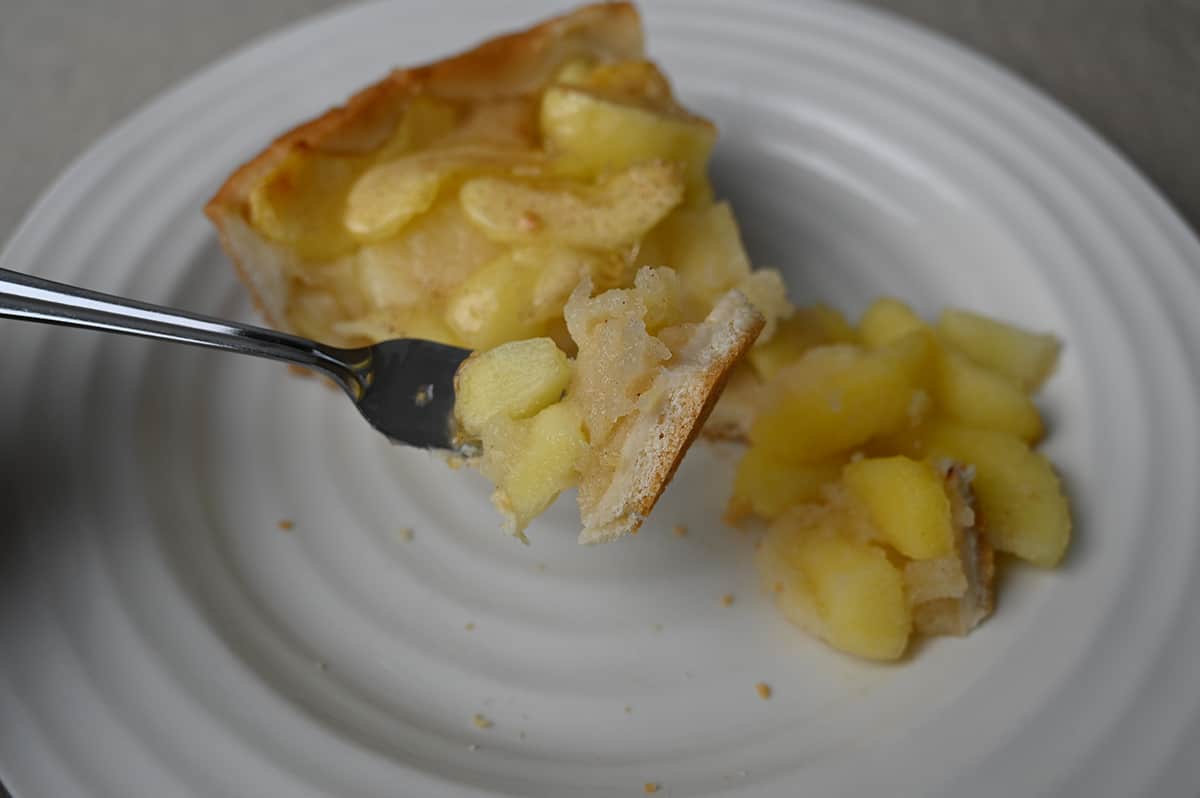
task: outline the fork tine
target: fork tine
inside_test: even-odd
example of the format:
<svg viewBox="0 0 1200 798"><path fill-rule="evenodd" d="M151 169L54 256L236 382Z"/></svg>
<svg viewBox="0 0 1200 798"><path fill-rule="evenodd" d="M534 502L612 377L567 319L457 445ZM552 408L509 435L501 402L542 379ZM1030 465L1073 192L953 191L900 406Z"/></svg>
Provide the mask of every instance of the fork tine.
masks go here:
<svg viewBox="0 0 1200 798"><path fill-rule="evenodd" d="M458 451L463 447L458 439L453 413L455 399L454 378L460 364L471 354L470 350L420 339L399 339L379 343L366 350L371 357L363 370L365 390L357 402L360 412L371 424L394 442L425 448L437 448Z"/></svg>

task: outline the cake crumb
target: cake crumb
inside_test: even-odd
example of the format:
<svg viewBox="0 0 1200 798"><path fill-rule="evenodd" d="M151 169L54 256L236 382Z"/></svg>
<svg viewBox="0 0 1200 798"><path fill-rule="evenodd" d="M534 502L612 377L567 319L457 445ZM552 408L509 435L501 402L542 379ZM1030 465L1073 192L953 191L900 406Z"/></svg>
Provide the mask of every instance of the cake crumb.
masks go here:
<svg viewBox="0 0 1200 798"><path fill-rule="evenodd" d="M687 525L683 524L675 524L672 528L673 534L677 537L686 537L688 533L688 529Z"/></svg>
<svg viewBox="0 0 1200 798"><path fill-rule="evenodd" d="M734 601L734 595L730 593L726 593L721 598L721 604L725 607L729 607L733 605Z"/></svg>
<svg viewBox="0 0 1200 798"><path fill-rule="evenodd" d="M472 719L473 724L480 729L486 729L490 728L494 725L493 722L482 714L476 713Z"/></svg>
<svg viewBox="0 0 1200 798"><path fill-rule="evenodd" d="M534 570L540 573L546 571L547 567L546 563L542 562L537 562L534 566Z"/></svg>
<svg viewBox="0 0 1200 798"><path fill-rule="evenodd" d="M760 682L755 685L755 689L759 697L764 700L769 699L772 695L772 690L770 686L763 682Z"/></svg>
<svg viewBox="0 0 1200 798"><path fill-rule="evenodd" d="M475 623L471 622L467 622L464 626L465 631L473 631L476 627Z"/></svg>
<svg viewBox="0 0 1200 798"><path fill-rule="evenodd" d="M659 623L654 623L652 626L652 630L656 633L661 633L664 629L663 624Z"/></svg>
<svg viewBox="0 0 1200 798"><path fill-rule="evenodd" d="M659 792L660 786L656 783L648 783L644 784L644 792L648 794L653 794Z"/></svg>
<svg viewBox="0 0 1200 798"><path fill-rule="evenodd" d="M478 744L469 744L466 748L470 751L476 751L480 748Z"/></svg>
<svg viewBox="0 0 1200 798"><path fill-rule="evenodd" d="M409 527L401 527L398 531L399 538L404 542L411 542L415 536L415 532L413 528Z"/></svg>
<svg viewBox="0 0 1200 798"><path fill-rule="evenodd" d="M627 714L632 714L634 708L630 705L626 705L624 708L624 712Z"/></svg>
<svg viewBox="0 0 1200 798"><path fill-rule="evenodd" d="M293 520L287 519L282 519L277 522L277 526L279 530L286 531L290 531L295 528L295 524Z"/></svg>

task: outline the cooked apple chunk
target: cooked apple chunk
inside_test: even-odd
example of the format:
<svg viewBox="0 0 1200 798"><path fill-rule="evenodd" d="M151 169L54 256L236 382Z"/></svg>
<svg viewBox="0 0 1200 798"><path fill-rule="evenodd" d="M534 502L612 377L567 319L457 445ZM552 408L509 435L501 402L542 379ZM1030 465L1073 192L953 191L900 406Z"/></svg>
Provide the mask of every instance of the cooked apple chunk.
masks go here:
<svg viewBox="0 0 1200 798"><path fill-rule="evenodd" d="M856 460L845 467L842 478L851 496L864 506L872 522L884 540L901 554L913 560L927 560L950 555L954 545L954 537L950 501L945 491L942 478L931 464L899 456Z"/></svg>
<svg viewBox="0 0 1200 798"><path fill-rule="evenodd" d="M544 92L540 109L540 124L548 146L556 156L555 167L565 174L592 175L622 170L633 164L655 160L668 160L684 164L685 181L690 195L708 196L706 165L716 139L716 129L707 121L679 111L648 107L647 95L653 96L654 89L645 92L646 83L630 92L628 82L617 90L605 85L604 67L599 67L592 76L583 78L591 85L557 85ZM641 62L648 69L657 72L653 65Z"/></svg>
<svg viewBox="0 0 1200 798"><path fill-rule="evenodd" d="M761 394L750 430L750 447L739 465L726 517L739 524L752 515L772 523L758 565L786 616L842 650L877 659L895 658L905 649L898 607L875 608L880 626L867 626L857 612L883 594L897 601L892 576L881 564L880 555L899 572L912 630L925 635L964 635L990 613L994 603L993 548L1047 567L1059 562L1070 540L1069 507L1051 463L1029 445L1042 434L1042 420L1025 388L1058 350L1048 340L993 321L944 313L955 333L937 332L905 304L887 297L872 304L853 332L804 307L780 324L776 339L751 354ZM843 614L832 613L827 590L850 591L838 597ZM954 342L966 339L978 354L970 356ZM831 570L815 581L812 562ZM834 343L838 335L851 337L859 346Z"/></svg>
<svg viewBox="0 0 1200 798"><path fill-rule="evenodd" d="M506 343L488 351L474 354L461 366L456 378L456 394L455 411L459 423L469 435L479 435L490 418L498 415L514 419L526 418L560 400L572 376L572 363L550 338L537 338Z"/></svg>
<svg viewBox="0 0 1200 798"><path fill-rule="evenodd" d="M932 337L918 332L871 353L851 345L833 345L810 350L794 363L778 372L766 388L762 408L750 429L750 444L775 454L779 459L795 462L816 462L840 452L863 444L871 438L920 421L921 398L933 367L934 347Z"/></svg>
<svg viewBox="0 0 1200 798"><path fill-rule="evenodd" d="M1044 432L1041 418L1032 400L1021 386L1007 375L978 364L943 339L936 342L934 381L929 385L932 399L942 413L967 425L1008 432L1028 441L1038 441ZM886 298L875 302L864 315L859 327L860 338L868 348L878 348L917 330L932 332L931 328L907 306L897 300Z"/></svg>
<svg viewBox="0 0 1200 798"><path fill-rule="evenodd" d="M1061 348L1061 342L1053 335L1030 332L999 320L962 310L948 309L941 314L937 324L938 333L945 340L981 366L1008 377L1028 392L1036 391L1054 370Z"/></svg>
<svg viewBox="0 0 1200 798"><path fill-rule="evenodd" d="M906 597L903 573L889 559L884 549L841 533L845 509L828 506L785 514L771 525L757 559L766 589L774 595L779 606L789 619L843 651L870 659L893 660L905 652L912 629L912 614Z"/></svg>
<svg viewBox="0 0 1200 798"><path fill-rule="evenodd" d="M932 456L949 457L976 468L974 486L991 545L1043 567L1052 567L1058 564L1067 549L1071 533L1071 520L1069 506L1058 476L1046 457L1015 436L994 430L975 429L951 423L935 422L925 433L927 451Z"/></svg>
<svg viewBox="0 0 1200 798"><path fill-rule="evenodd" d="M470 179L460 189L459 200L467 216L487 236L498 243L523 244L542 242L601 250L620 249L636 242L682 200L684 183L680 170L669 162L651 161L632 166L579 187L553 184L539 185L504 178L486 177Z"/></svg>

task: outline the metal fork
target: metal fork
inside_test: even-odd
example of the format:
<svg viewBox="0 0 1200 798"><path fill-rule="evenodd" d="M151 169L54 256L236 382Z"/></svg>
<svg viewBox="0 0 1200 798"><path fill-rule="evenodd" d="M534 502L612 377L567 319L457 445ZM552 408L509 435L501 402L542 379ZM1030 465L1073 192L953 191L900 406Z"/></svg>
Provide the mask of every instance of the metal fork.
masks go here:
<svg viewBox="0 0 1200 798"><path fill-rule="evenodd" d="M459 440L453 419L455 371L471 351L425 340L396 339L357 349L336 348L297 336L100 293L0 268L0 318L21 319L184 343L286 362L322 373L338 383L369 423L393 441L417 447L447 449L471 455L472 444Z"/></svg>

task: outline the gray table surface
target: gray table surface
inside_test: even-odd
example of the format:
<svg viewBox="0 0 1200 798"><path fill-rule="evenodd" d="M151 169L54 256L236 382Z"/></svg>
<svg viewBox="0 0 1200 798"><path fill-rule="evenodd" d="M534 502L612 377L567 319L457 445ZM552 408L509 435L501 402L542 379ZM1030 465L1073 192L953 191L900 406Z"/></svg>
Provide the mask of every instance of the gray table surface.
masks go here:
<svg viewBox="0 0 1200 798"><path fill-rule="evenodd" d="M68 163L109 127L181 78L261 34L337 4L321 0L0 0L0 195L0 241L9 237L32 202ZM865 0L870 4L913 19L991 56L1063 102L1123 151L1163 192L1195 229L1200 229L1200 55L1200 0ZM547 2L547 12L572 2Z"/></svg>

